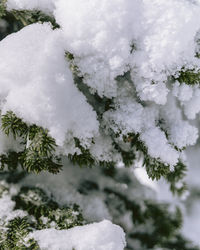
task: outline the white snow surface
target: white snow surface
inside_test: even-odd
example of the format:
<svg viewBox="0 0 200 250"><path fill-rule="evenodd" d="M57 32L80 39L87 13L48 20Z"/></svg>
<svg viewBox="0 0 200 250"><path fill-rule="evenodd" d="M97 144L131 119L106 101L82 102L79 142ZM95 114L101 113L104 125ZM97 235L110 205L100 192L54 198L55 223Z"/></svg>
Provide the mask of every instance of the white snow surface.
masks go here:
<svg viewBox="0 0 200 250"><path fill-rule="evenodd" d="M148 148L148 152L152 157L156 158L160 158L164 162L171 165L176 165L177 161L178 163L179 153L171 147L168 143L166 138L165 137L164 132L160 130L161 129L155 127L146 131L141 135L141 139L144 141Z"/></svg>
<svg viewBox="0 0 200 250"><path fill-rule="evenodd" d="M194 38L199 30L200 26L200 22L199 13L200 9L199 2L195 4L189 1L183 0L171 0L167 1L163 0L144 0L143 2L142 21L140 28L142 29L141 36L138 42L138 48L133 55L132 63L137 69L137 73L135 77L135 69L133 72L133 78L135 79L135 83L140 96L144 100L150 100L162 105L166 103L168 90L165 84L163 84L167 79L168 75L173 74L178 70L185 66L190 68L194 65L199 64L198 60L194 57L195 51L195 40ZM153 80L154 85L151 84Z"/></svg>
<svg viewBox="0 0 200 250"><path fill-rule="evenodd" d="M58 250L69 250L73 249L80 250L123 250L126 244L125 241L125 235L123 230L119 226L112 224L109 220L104 220L104 221L83 226L78 226L68 230L64 230L48 229L36 231L30 234L30 237L33 237L38 243L41 249Z"/></svg>
<svg viewBox="0 0 200 250"><path fill-rule="evenodd" d="M130 58L131 44L133 38L137 38L140 32L140 28L139 24L140 20L140 15L141 3L137 0L116 0L112 1L102 0L89 0L85 1L79 0L68 1L62 0L58 0L56 3L55 16L56 20L61 26L65 36L69 51L71 52L77 57L76 62L80 69L82 74L87 76L85 80L88 85L98 92L99 95L105 95L109 97L115 96L117 90L116 88L115 77L122 74L127 71Z"/></svg>
<svg viewBox="0 0 200 250"><path fill-rule="evenodd" d="M98 133L98 123L96 119L96 115L92 108L86 101L85 97L77 89L73 82L72 73L70 72L68 64L64 56L65 50L60 30L53 31L49 24L34 24L26 27L22 30L5 38L0 44L0 53L1 57L0 70L1 79L0 80L0 94L2 103L2 108L3 112L10 110L14 111L18 116L23 118L26 122L37 124L49 129L50 133L56 140L58 145L62 145L64 141L66 133L72 133L74 137L78 137L87 143L87 141Z"/></svg>
<svg viewBox="0 0 200 250"><path fill-rule="evenodd" d="M49 13L53 12L55 6L54 5L55 0L7 0L7 9L10 10L40 10L44 12Z"/></svg>

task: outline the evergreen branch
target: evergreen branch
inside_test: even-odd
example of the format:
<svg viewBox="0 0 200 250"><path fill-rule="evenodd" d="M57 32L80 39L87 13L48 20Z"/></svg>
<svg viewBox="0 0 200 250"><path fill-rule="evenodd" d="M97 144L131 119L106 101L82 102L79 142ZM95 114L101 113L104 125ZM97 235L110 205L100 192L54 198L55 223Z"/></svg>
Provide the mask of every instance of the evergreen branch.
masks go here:
<svg viewBox="0 0 200 250"><path fill-rule="evenodd" d="M174 76L172 77L174 81L176 80L180 83L184 83L188 85L195 85L200 83L200 70L194 69L196 68L192 69L188 69L182 68L183 69L179 72L179 76L177 77Z"/></svg>
<svg viewBox="0 0 200 250"><path fill-rule="evenodd" d="M19 250L24 250L28 249L33 250L38 250L39 248L38 244L37 243L34 239L30 239L26 240L26 238L31 231L32 233L32 229L27 217L21 218L19 216L8 222L7 229L0 237L0 246L2 250L8 250L12 249Z"/></svg>
<svg viewBox="0 0 200 250"><path fill-rule="evenodd" d="M153 180L158 180L162 177L166 179L170 185L170 190L175 194L181 195L187 188L185 182L183 182L180 186L176 183L180 183L184 177L187 169L185 165L181 162L179 161L174 168L174 171L171 171L169 165L162 162L159 159L151 157L148 153L148 149L140 139L138 134L133 134L131 133L126 136L124 136L124 141L127 142L127 141L131 143L131 146L132 150L136 149L134 150L141 152L142 152L144 158L143 162L143 166L145 166L148 176ZM133 161L134 159L134 153L131 160Z"/></svg>
<svg viewBox="0 0 200 250"><path fill-rule="evenodd" d="M18 153L14 151L11 151L6 154L4 154L0 155L0 161L1 167L0 165L0 170L3 170L7 165L8 170L16 170L18 166L19 160L19 153Z"/></svg>
<svg viewBox="0 0 200 250"><path fill-rule="evenodd" d="M125 210L130 212L134 228L134 232L128 235L129 237L141 242L144 249L154 249L154 247L160 247L162 250L165 245L174 243L174 246L181 244L182 248L174 248L175 250L184 249L191 250L188 246L188 242L185 238L183 244L179 241L179 237L181 238L179 231L182 224L182 218L180 210L176 208L175 212L169 212L169 208L167 204L158 203L145 199L141 201L135 200L131 200L121 193L110 188L105 188L104 191L107 195L108 193L107 200L108 208L113 209L112 204L115 204L115 207L125 207ZM148 224L152 225L150 230L144 230L146 231L141 230L141 225L144 229Z"/></svg>
<svg viewBox="0 0 200 250"><path fill-rule="evenodd" d="M23 250L28 249L33 250L40 249L38 244L34 239L29 237L29 233L34 231L43 229L54 228L58 230L67 229L77 226L85 225L85 222L81 213L78 205L74 204L68 207L66 206L60 206L54 201L53 197L48 197L46 193L42 189L33 187L22 187L20 191L14 196L12 198L15 202L16 206L15 206L14 210L19 209L29 214L24 217L16 217L9 221L4 220L4 217L0 218L0 249L5 250L15 249L18 250ZM0 199L4 194L8 195L10 191L8 187L4 185L0 185Z"/></svg>
<svg viewBox="0 0 200 250"><path fill-rule="evenodd" d="M1 0L0 5L0 18L4 16L6 13L6 1L8 0Z"/></svg>
<svg viewBox="0 0 200 250"><path fill-rule="evenodd" d="M74 155L70 154L68 156L69 160L74 164L78 164L80 166L88 166L90 167L94 165L95 164L95 160L91 155L88 149L86 149L81 145L79 140L78 138L74 138L75 144L76 147L80 149L81 153L79 154L75 153Z"/></svg>
<svg viewBox="0 0 200 250"><path fill-rule="evenodd" d="M14 138L15 140L17 136L22 137L22 136L26 136L28 132L28 126L21 120L23 119L18 118L12 111L8 111L4 116L3 114L1 118L2 124L2 129L7 136L11 134L12 134Z"/></svg>
<svg viewBox="0 0 200 250"><path fill-rule="evenodd" d="M33 215L37 222L34 228L38 229L50 228L53 222L55 228L60 230L63 229L68 229L75 226L79 226L84 224L84 221L82 215L79 210L79 208L75 203L72 207L60 206L54 201L51 196L51 200L42 189L33 187L22 187L20 191L17 196L13 197L13 198L16 203L15 209L21 209L27 211L29 215Z"/></svg>
<svg viewBox="0 0 200 250"><path fill-rule="evenodd" d="M48 130L38 126L34 125L28 125L22 121L22 119L17 117L12 111L8 111L5 115L2 116L2 129L7 136L12 135L15 139L19 137L23 138L23 144L27 146L24 150L18 153L10 152L6 155L0 155L1 169L3 169L8 165L8 169L12 170L16 169L19 164L26 170L29 172L32 171L38 173L45 170L55 174L59 172L62 167L61 163L61 159L55 155L56 145L55 139L48 135Z"/></svg>

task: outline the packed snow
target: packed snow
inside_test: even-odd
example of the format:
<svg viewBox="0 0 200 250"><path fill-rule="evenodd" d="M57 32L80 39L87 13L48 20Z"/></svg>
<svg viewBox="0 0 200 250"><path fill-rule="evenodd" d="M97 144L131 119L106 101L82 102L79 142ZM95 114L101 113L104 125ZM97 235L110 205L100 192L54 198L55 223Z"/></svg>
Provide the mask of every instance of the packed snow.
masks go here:
<svg viewBox="0 0 200 250"><path fill-rule="evenodd" d="M58 145L62 145L65 138L65 133L72 133L74 137L80 138L87 143L93 137L98 134L98 123L96 119L96 115L92 108L87 102L84 96L77 89L73 82L72 74L69 69L68 63L65 59L65 49L60 30L52 31L50 24L34 24L24 28L20 31L5 38L0 44L0 51L2 63L0 64L1 86L0 94L1 98L1 107L3 113L9 110L14 111L18 116L23 118L26 122L37 124L49 129L50 133L56 140Z"/></svg>
<svg viewBox="0 0 200 250"><path fill-rule="evenodd" d="M67 230L63 230L47 229L33 232L30 236L36 239L41 249L45 249L54 250L56 249L69 250L73 249L80 250L123 250L126 244L125 241L125 235L122 229L118 226L111 223L110 221L104 220L104 221L83 226L75 227L71 229Z"/></svg>

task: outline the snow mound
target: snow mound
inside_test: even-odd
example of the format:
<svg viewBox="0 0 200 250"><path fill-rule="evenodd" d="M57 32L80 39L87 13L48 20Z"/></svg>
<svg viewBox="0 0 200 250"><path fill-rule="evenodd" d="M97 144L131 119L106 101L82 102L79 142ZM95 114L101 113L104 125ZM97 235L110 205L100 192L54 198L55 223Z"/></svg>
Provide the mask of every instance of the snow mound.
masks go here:
<svg viewBox="0 0 200 250"><path fill-rule="evenodd" d="M104 220L104 221L83 226L78 226L68 230L61 230L51 229L39 230L34 232L30 234L30 237L33 237L38 243L41 249L56 250L60 249L61 250L70 250L74 249L79 250L123 250L126 245L125 240L125 235L122 229L118 226L113 224L108 220Z"/></svg>
<svg viewBox="0 0 200 250"><path fill-rule="evenodd" d="M96 119L96 114L88 103L83 95L76 87L73 81L73 77L68 64L65 58L65 51L62 38L62 34L60 30L52 31L50 24L34 24L26 27L20 31L6 37L0 44L0 52L1 56L0 73L1 77L0 82L1 89L0 90L1 104L3 112L10 110L14 111L18 116L23 118L27 123L34 123L49 129L50 133L56 140L58 145L63 144L66 134L70 133L75 137L82 139L86 144L88 140L98 133L98 123Z"/></svg>

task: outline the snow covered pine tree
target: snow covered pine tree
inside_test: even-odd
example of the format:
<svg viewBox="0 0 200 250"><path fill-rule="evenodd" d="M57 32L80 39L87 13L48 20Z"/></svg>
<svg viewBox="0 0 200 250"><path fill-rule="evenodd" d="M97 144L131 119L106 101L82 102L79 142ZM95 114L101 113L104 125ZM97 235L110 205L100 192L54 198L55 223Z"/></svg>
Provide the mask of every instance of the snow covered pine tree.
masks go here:
<svg viewBox="0 0 200 250"><path fill-rule="evenodd" d="M0 148L0 249L5 250L15 249L82 250L152 250L199 250L200 218L200 189L198 177L199 153L198 135L200 106L200 0L21 0L0 0L0 109L1 113Z"/></svg>

